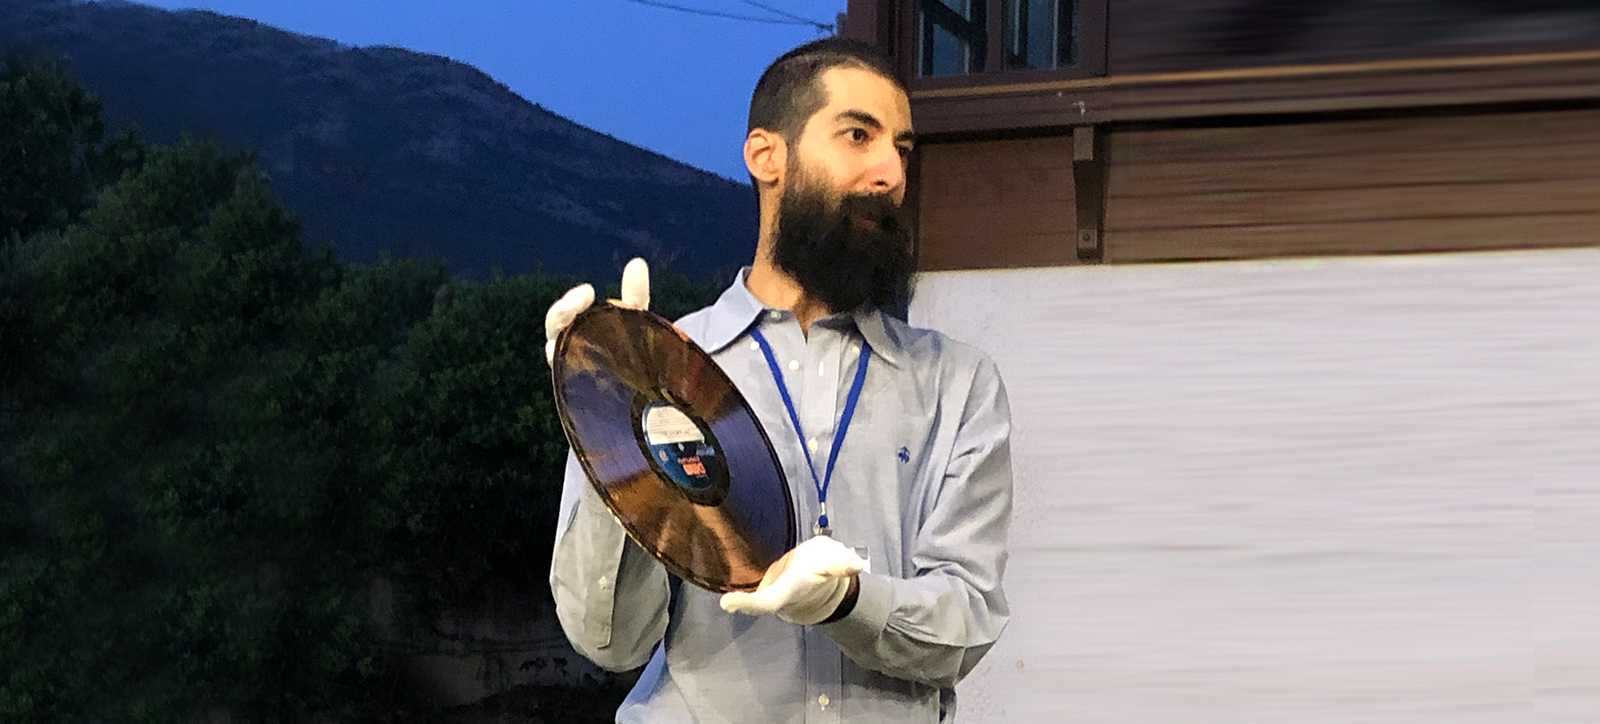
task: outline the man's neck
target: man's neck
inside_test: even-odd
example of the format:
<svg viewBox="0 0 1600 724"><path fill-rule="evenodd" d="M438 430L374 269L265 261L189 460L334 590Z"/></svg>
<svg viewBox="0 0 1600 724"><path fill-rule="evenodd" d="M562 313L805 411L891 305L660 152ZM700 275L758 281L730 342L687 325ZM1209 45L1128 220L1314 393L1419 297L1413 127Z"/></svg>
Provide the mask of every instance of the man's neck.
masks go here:
<svg viewBox="0 0 1600 724"><path fill-rule="evenodd" d="M790 276L776 267L766 255L759 255L745 281L747 288L756 299L769 308L789 311L794 314L804 333L809 334L809 328L814 321L832 313L827 306L805 293L804 289Z"/></svg>

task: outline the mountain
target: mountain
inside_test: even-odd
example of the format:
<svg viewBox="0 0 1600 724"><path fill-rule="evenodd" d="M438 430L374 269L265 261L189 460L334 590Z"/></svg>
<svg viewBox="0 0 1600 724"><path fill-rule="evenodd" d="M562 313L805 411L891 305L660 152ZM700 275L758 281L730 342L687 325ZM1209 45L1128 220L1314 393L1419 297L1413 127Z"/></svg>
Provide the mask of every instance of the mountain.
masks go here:
<svg viewBox="0 0 1600 724"><path fill-rule="evenodd" d="M463 62L391 47L354 47L205 11L168 11L121 1L0 0L0 46L67 57L75 76L104 102L108 129L132 123L147 141L171 144L186 134L256 151L277 195L301 220L308 245L331 244L346 261L372 262L380 252L445 260L457 276L484 277L494 266L512 274L540 268L605 280L635 254L697 278L724 277L752 256L758 223L754 195L748 185L717 176L576 124L518 96L504 85Z"/></svg>

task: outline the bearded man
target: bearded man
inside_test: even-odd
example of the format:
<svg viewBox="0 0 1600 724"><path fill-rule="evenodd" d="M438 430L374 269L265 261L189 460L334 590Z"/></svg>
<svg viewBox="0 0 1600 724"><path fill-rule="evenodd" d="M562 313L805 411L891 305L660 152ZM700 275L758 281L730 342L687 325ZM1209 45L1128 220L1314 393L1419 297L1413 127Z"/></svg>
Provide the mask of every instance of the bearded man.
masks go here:
<svg viewBox="0 0 1600 724"><path fill-rule="evenodd" d="M759 197L761 224L755 259L715 303L675 324L717 360L753 409L780 457L805 540L778 562L757 591L718 594L682 584L624 533L569 455L550 580L561 624L576 650L608 670L648 666L616 715L617 722L942 722L955 718L954 686L996 642L1009 616L1002 586L1012 496L1008 404L997 369L984 354L935 332L913 328L883 310L909 303L914 266L907 227L900 215L913 136L907 94L885 59L869 45L832 37L802 46L777 59L763 74L752 97L744 157ZM585 284L567 293L547 314L548 343L594 300L594 290ZM649 296L645 264L636 259L623 271L622 304L646 309Z"/></svg>

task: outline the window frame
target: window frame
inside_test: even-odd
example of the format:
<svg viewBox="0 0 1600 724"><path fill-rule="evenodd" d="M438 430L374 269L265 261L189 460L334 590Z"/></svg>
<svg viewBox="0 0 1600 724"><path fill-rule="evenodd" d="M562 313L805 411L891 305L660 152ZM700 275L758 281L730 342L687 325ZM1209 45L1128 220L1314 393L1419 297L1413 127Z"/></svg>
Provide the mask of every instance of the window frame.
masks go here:
<svg viewBox="0 0 1600 724"><path fill-rule="evenodd" d="M897 16L904 19L897 31L896 45L905 51L898 54L898 69L911 91L938 89L971 88L997 84L1045 82L1100 77L1107 75L1108 23L1108 0L1076 0L1078 13L1077 63L1073 66L1048 69L1005 69L1003 56L1005 44L1004 0L973 0L984 5L986 39L984 71L952 76L921 76L919 5L923 0L896 0Z"/></svg>

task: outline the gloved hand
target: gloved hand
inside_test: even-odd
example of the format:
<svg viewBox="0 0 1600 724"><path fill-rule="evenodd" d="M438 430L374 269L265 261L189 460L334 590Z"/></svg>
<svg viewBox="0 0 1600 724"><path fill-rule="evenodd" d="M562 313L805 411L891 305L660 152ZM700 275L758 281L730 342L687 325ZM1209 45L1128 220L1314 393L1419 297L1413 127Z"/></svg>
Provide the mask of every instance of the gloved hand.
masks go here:
<svg viewBox="0 0 1600 724"><path fill-rule="evenodd" d="M545 322L547 341L545 347L547 363L552 363L556 339L560 332L570 325L577 315L587 309L594 302L595 292L591 285L583 284L569 290L548 309ZM625 266L622 276L619 305L642 310L648 309L650 300L648 267L644 259L634 258Z"/></svg>
<svg viewBox="0 0 1600 724"><path fill-rule="evenodd" d="M731 592L723 594L719 602L724 611L758 615L776 614L780 618L793 624L812 625L827 619L846 598L852 577L864 569L865 561L850 548L825 535L820 535L803 542L770 567L755 592Z"/></svg>

